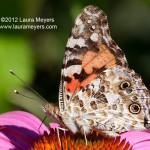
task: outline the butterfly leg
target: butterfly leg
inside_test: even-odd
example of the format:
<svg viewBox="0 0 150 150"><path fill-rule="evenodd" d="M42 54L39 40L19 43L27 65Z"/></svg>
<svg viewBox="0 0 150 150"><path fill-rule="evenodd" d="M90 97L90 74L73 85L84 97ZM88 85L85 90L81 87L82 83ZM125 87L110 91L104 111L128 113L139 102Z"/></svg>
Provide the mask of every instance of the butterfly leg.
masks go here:
<svg viewBox="0 0 150 150"><path fill-rule="evenodd" d="M66 130L67 131L69 130L64 128L58 127L56 129L59 142L60 148L61 146L61 141L59 131L60 130L64 131L64 135Z"/></svg>
<svg viewBox="0 0 150 150"><path fill-rule="evenodd" d="M87 146L87 140L86 133L83 127L83 131L86 144Z"/></svg>
<svg viewBox="0 0 150 150"><path fill-rule="evenodd" d="M79 128L81 133L83 134L85 139L86 145L88 144L87 137L86 135L89 133L90 133L90 131L91 127L88 125L86 121L81 118L77 118L76 120L76 124L77 124Z"/></svg>

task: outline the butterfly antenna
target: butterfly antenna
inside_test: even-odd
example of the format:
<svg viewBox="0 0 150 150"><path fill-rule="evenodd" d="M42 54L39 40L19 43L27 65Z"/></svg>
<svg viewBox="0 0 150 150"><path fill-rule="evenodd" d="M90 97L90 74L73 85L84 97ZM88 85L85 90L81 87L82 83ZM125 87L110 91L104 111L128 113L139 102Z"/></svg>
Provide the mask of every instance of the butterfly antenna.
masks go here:
<svg viewBox="0 0 150 150"><path fill-rule="evenodd" d="M43 100L33 98L23 94L16 90L14 90L14 93L21 96L32 100L39 101L40 103L44 103Z"/></svg>
<svg viewBox="0 0 150 150"><path fill-rule="evenodd" d="M44 102L48 102L42 96L32 88L24 81L17 75L11 69L10 72L11 74L14 75L16 78L18 78L22 83L24 83L33 93L35 93L37 96L40 97ZM15 91L14 91L16 94L22 95L23 97L26 97L31 99L34 99L35 100L34 98L30 98L30 97L24 95L15 90ZM16 92L15 91L16 91Z"/></svg>

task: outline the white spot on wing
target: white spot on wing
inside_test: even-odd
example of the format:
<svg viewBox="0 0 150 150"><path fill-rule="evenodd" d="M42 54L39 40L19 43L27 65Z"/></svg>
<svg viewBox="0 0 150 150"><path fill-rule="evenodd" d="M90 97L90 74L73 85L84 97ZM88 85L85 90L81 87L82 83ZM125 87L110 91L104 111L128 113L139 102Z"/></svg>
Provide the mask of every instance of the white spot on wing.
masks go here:
<svg viewBox="0 0 150 150"><path fill-rule="evenodd" d="M91 20L87 20L87 23L91 23Z"/></svg>
<svg viewBox="0 0 150 150"><path fill-rule="evenodd" d="M80 24L79 30L79 34L81 34L84 30L84 24L82 24L81 26Z"/></svg>
<svg viewBox="0 0 150 150"><path fill-rule="evenodd" d="M73 75L74 73L78 73L78 75L81 71L81 65L73 65L71 66L67 67L69 68L64 68L64 75L68 75L69 74Z"/></svg>
<svg viewBox="0 0 150 150"><path fill-rule="evenodd" d="M95 42L99 41L98 40L98 34L97 33L93 33L90 37L91 40Z"/></svg>
<svg viewBox="0 0 150 150"><path fill-rule="evenodd" d="M78 27L80 25L83 24L82 20L80 19L81 15L79 15L76 20L75 23Z"/></svg>
<svg viewBox="0 0 150 150"><path fill-rule="evenodd" d="M68 40L67 45L67 47L72 48L74 48L75 45L78 45L80 47L87 46L85 44L85 40L84 39L80 37L79 39L75 39L72 37L71 36Z"/></svg>
<svg viewBox="0 0 150 150"><path fill-rule="evenodd" d="M107 99L109 104L114 104L117 99L120 99L120 96L118 94L110 93L105 93L106 99Z"/></svg>
<svg viewBox="0 0 150 150"><path fill-rule="evenodd" d="M97 13L91 13L86 7L84 10L87 15L92 16L99 17L99 15L100 13L95 14Z"/></svg>

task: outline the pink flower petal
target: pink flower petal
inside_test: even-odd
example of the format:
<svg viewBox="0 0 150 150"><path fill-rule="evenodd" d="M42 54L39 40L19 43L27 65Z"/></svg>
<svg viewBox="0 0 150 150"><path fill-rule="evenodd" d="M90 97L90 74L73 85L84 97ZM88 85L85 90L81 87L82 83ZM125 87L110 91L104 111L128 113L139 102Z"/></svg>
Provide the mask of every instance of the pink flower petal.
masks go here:
<svg viewBox="0 0 150 150"><path fill-rule="evenodd" d="M24 150L29 149L37 138L39 138L39 127L40 127L40 132L41 136L45 130L46 131L49 133L49 131L45 125L43 123L41 127L40 126L41 124L41 121L33 115L29 113L21 111L15 111L6 113L0 115L0 149L13 149L15 148Z"/></svg>
<svg viewBox="0 0 150 150"><path fill-rule="evenodd" d="M121 139L125 139L126 137L126 141L130 141L129 142L133 147L134 150L149 150L150 148L150 134L149 130L145 131L133 131L125 132L121 134Z"/></svg>
<svg viewBox="0 0 150 150"><path fill-rule="evenodd" d="M20 111L15 111L6 113L0 115L0 150L13 149L25 150L30 148L33 144L38 137L39 139L39 127L40 127L40 132L41 136L45 130L46 131L49 133L49 131L45 125L43 123L41 127L40 126L41 124L41 122L38 118L31 114L26 112ZM132 145L134 150L146 150L150 149L150 130L146 130L148 131L133 131L125 132L121 134L121 140L125 139ZM60 125L56 123L50 123L50 127L55 129L56 128Z"/></svg>
<svg viewBox="0 0 150 150"><path fill-rule="evenodd" d="M54 131L57 127L61 126L57 123L49 123L50 128L54 129Z"/></svg>

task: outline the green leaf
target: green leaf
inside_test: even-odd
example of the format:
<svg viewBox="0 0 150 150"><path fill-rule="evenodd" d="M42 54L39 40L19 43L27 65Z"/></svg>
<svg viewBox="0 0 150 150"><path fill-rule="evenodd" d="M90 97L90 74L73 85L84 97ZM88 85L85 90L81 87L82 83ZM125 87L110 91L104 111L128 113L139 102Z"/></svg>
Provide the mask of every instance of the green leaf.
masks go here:
<svg viewBox="0 0 150 150"><path fill-rule="evenodd" d="M24 80L26 81L26 82L31 80L33 75L33 56L30 45L28 40L20 36L0 36L0 112L4 112L4 111L8 110L9 106L7 105L9 105L7 101L8 97L8 93L13 92L14 89L23 84L12 75L9 72L9 70L12 70L17 74Z"/></svg>

